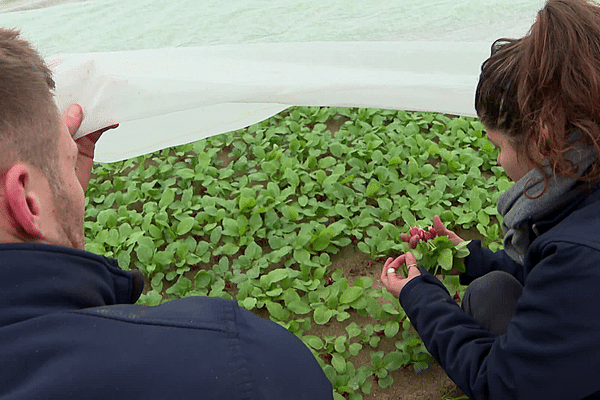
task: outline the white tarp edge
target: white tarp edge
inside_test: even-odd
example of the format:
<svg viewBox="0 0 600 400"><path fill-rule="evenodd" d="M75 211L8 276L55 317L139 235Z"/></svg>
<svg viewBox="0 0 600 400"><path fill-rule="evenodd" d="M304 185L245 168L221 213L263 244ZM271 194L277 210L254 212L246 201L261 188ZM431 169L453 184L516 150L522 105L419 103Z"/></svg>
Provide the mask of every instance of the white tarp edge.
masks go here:
<svg viewBox="0 0 600 400"><path fill-rule="evenodd" d="M74 102L83 106L86 117L78 135L83 135L116 122L122 125L110 132L98 143L97 161L116 161L235 129L260 121L292 105L342 106L405 109L475 116L473 101L480 65L489 54L490 43L390 42L311 42L307 43L281 43L175 48L121 52L60 55L48 61L55 73L57 101L61 109Z"/></svg>

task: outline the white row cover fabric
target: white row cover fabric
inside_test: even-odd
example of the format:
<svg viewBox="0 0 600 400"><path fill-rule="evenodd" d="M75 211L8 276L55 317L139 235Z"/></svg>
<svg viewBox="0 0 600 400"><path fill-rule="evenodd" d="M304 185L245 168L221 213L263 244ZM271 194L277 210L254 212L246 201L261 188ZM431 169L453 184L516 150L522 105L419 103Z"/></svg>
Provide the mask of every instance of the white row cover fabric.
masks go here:
<svg viewBox="0 0 600 400"><path fill-rule="evenodd" d="M2 6L7 11L43 7L32 10L0 13L0 26L19 29L47 58L57 83L56 99L61 110L75 101L84 107L85 118L78 137L117 122L120 128L105 133L97 145L96 161L117 161L244 127L265 119L293 105L368 107L440 112L474 116L473 97L481 64L489 55L491 42L500 37L520 37L527 32L543 2L538 0L407 1L343 0L294 0L266 1L231 0L227 2L182 0L168 2L100 0L84 1L37 1Z"/></svg>

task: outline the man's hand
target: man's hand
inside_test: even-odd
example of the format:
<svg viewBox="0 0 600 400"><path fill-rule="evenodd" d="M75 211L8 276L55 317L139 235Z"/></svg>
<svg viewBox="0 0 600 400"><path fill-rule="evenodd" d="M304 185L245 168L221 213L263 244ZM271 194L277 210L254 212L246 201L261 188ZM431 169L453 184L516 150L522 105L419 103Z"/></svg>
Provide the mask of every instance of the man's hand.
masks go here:
<svg viewBox="0 0 600 400"><path fill-rule="evenodd" d="M85 193L88 186L93 164L95 145L100 137L105 131L119 127L118 123L110 126L106 127L75 140L79 150L76 171L80 183ZM72 138L79 128L83 119L83 111L80 105L74 104L67 108L63 114L63 119Z"/></svg>
<svg viewBox="0 0 600 400"><path fill-rule="evenodd" d="M401 291L410 280L421 275L415 257L410 251L394 259L392 258L388 258L384 265L381 276L381 281L386 288L395 298L399 298ZM406 278L402 278L396 274L401 270L401 265L406 263L408 270L408 275Z"/></svg>

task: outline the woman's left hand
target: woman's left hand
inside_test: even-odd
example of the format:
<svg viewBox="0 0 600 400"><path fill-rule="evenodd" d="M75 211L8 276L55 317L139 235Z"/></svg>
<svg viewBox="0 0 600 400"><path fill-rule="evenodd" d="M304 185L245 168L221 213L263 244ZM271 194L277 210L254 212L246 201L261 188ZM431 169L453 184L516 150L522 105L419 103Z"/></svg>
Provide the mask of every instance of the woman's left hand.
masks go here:
<svg viewBox="0 0 600 400"><path fill-rule="evenodd" d="M401 291L410 280L421 275L415 256L410 252L408 252L394 259L392 258L388 258L384 265L381 276L381 281L386 288L394 297L399 298ZM401 267L405 262L408 268L408 276L405 278L401 278L397 273L401 271Z"/></svg>

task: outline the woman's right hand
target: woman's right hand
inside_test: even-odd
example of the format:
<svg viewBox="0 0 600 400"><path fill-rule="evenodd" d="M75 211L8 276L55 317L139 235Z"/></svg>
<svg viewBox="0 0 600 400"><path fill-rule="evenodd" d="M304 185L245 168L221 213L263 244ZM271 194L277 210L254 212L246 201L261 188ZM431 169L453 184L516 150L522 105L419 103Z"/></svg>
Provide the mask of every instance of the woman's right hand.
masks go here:
<svg viewBox="0 0 600 400"><path fill-rule="evenodd" d="M464 239L460 238L457 234L450 230L445 227L438 215L433 216L433 226L439 236L447 236L451 242L455 245L459 244L459 243L464 241Z"/></svg>
<svg viewBox="0 0 600 400"><path fill-rule="evenodd" d="M449 239L455 246L460 243L466 241L460 237L452 231L446 228L437 214L433 218L433 224L434 228L438 234L438 235L443 236L447 236ZM453 268L450 273L450 275L459 275L462 273L455 268ZM464 262L464 259L461 260Z"/></svg>

